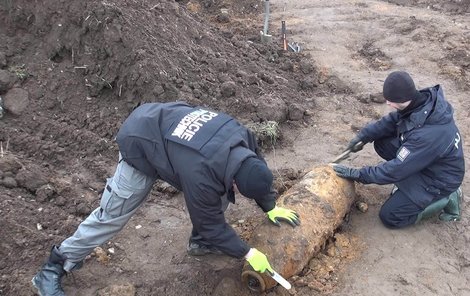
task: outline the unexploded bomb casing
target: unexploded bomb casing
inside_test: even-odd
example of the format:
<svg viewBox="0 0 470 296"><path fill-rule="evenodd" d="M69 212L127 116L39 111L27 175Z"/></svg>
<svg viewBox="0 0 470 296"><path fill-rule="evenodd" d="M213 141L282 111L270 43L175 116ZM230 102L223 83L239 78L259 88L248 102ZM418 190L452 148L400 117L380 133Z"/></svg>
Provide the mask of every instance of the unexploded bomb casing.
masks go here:
<svg viewBox="0 0 470 296"><path fill-rule="evenodd" d="M301 225L294 228L283 222L281 228L267 221L261 224L253 231L249 244L265 254L274 270L275 270L285 278L289 278L301 272L313 256L319 252L329 237L331 237L349 211L356 198L354 182L338 177L330 166L320 166L312 169L296 184L278 198L277 205L294 210L300 215ZM277 283L267 275L258 273L252 270L250 265L246 263L242 272L242 281L252 290L261 292L267 289L274 287Z"/></svg>

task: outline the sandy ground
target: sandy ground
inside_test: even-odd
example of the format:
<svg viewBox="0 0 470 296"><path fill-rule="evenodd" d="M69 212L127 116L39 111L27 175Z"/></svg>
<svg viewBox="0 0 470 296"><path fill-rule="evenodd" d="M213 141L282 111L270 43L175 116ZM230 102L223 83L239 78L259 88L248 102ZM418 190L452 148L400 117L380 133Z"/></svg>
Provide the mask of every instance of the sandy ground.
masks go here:
<svg viewBox="0 0 470 296"><path fill-rule="evenodd" d="M263 15L243 15L260 9L264 1L156 1L82 1L70 5L62 1L48 0L41 4L19 1L3 1L0 11L0 33L5 42L0 45L0 67L4 73L29 74L10 85L0 85L5 92L15 86L14 99L18 98L17 107L25 102L20 94L29 93L27 108L23 105L16 115L7 114L0 122L0 139L3 147L0 192L0 295L34 295L29 282L49 253L50 246L65 239L98 203L106 177L112 174L117 160L117 148L113 140L120 123L134 106L143 101L170 101L181 96L196 104L204 104L238 116L247 122L274 117L285 120L288 106L306 113L282 124L282 141L265 156L278 178L295 182L299 172L327 163L340 153L359 127L389 112L381 97L382 83L389 72L400 69L410 71L419 88L441 84L455 111L465 150L469 151L470 91L470 32L469 1L408 0L384 1L321 0L271 1L272 17L270 27L274 42L279 44L281 20L286 20L288 41L299 42L305 55L279 53L280 49L257 44ZM289 279L295 287L289 292L277 286L267 295L470 295L470 223L468 207L464 208L462 222L446 223L433 219L407 229L391 231L382 226L377 215L392 186L359 185L355 187L360 199L368 204L369 210L363 214L354 208L339 232L349 243L344 257L336 257L329 246L318 254L298 277ZM222 256L195 258L187 255L186 246L191 226L182 195L157 185L145 204L118 235L101 247L105 254L91 254L82 269L64 279L64 289L69 296L102 295L224 295L241 296L254 295L241 284L240 275L244 261ZM237 197L237 203L228 209L226 219L245 239L253 227L265 218L260 209L247 199ZM343 163L354 166L371 165L380 161L370 145ZM229 7L230 19L219 11L221 7ZM469 180L464 178L463 193L470 191ZM316 67L308 67L301 59L306 58ZM339 236L329 242L340 241Z"/></svg>
<svg viewBox="0 0 470 296"><path fill-rule="evenodd" d="M470 135L467 128L469 124L468 98L470 94L468 87L448 73L455 65L448 58L449 49L445 47L450 44L468 48L470 21L468 15L457 16L427 9L392 4L380 1L283 1L273 0L273 22L279 24L285 19L288 30L288 40L300 43L320 67L332 72L360 93L379 93L387 73L394 70L405 70L412 74L418 87L426 87L441 83L449 100L455 108L456 119L464 140L465 151L469 151ZM354 212L351 220L352 232L363 240L366 246L360 258L347 266L340 275L340 288L332 295L470 295L470 252L468 246L470 239L470 222L466 208L461 222L453 223L443 223L436 219L402 230L388 230L381 224L377 215L380 206L389 193L390 186L358 186L357 191L369 204L369 211L365 213ZM343 120L349 110L345 108L336 112L329 110L320 111L317 124L306 129L297 137L293 149L270 155L272 163L279 166L294 163L298 167L303 167L305 162L316 164L332 158L339 150L338 145L344 145L353 135L354 130L363 125L364 121L373 120L373 114L365 112L363 117ZM371 165L379 161L372 148L368 147L344 163L354 166ZM367 45L383 53L368 61L358 53ZM317 138L317 129L329 123L332 129L326 131L329 137ZM384 105L376 104L376 113L383 114L389 111ZM464 193L470 190L469 181L466 177L463 184ZM467 53L462 61L470 59ZM340 101L345 98L331 98ZM328 146L332 149L322 149Z"/></svg>

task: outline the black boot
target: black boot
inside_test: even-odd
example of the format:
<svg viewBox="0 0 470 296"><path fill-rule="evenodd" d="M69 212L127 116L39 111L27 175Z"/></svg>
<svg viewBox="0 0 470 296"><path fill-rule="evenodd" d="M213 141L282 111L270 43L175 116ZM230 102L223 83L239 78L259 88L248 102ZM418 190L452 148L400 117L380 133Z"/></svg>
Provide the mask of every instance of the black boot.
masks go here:
<svg viewBox="0 0 470 296"><path fill-rule="evenodd" d="M193 229L191 235L187 249L188 254L191 256L201 256L205 255L210 254L222 255L224 253L221 251L207 242Z"/></svg>
<svg viewBox="0 0 470 296"><path fill-rule="evenodd" d="M40 296L65 296L64 292L61 285L61 280L66 272L63 268L65 260L64 256L60 252L57 246L53 246L48 260L42 267L40 271L36 274L32 280L32 282L37 291Z"/></svg>
<svg viewBox="0 0 470 296"><path fill-rule="evenodd" d="M215 247L210 245L199 243L201 242L192 242L190 241L187 248L188 255L193 256L202 256L210 254L220 255L224 254L224 253Z"/></svg>

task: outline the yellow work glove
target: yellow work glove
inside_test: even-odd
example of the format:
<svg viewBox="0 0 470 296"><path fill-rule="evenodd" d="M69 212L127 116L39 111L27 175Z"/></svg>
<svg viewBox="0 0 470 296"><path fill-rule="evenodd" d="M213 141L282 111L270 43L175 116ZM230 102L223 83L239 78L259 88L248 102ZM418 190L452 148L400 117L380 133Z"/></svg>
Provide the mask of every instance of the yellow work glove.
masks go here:
<svg viewBox="0 0 470 296"><path fill-rule="evenodd" d="M276 207L266 213L270 221L274 223L275 225L280 226L280 221L284 221L288 223L292 226L295 227L299 225L300 225L300 220L299 216L295 211L288 209L280 207L274 206Z"/></svg>
<svg viewBox="0 0 470 296"><path fill-rule="evenodd" d="M256 272L263 273L267 270L272 273L274 271L270 265L265 254L259 251L255 248L251 248L250 250L245 257L248 262L251 266Z"/></svg>

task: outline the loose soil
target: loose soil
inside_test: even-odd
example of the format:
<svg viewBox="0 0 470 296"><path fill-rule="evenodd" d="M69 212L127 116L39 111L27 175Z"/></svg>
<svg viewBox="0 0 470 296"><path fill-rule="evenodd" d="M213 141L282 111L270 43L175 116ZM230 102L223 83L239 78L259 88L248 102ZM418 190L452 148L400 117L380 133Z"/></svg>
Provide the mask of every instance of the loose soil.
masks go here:
<svg viewBox="0 0 470 296"><path fill-rule="evenodd" d="M78 225L98 203L105 180L114 172L118 152L114 137L120 125L133 108L144 102L164 102L180 100L226 112L249 125L274 121L280 125L278 138L260 135L267 159L276 176L276 188L281 193L298 181L306 170L332 160L361 126L389 112L381 95L382 82L390 71L401 69L409 71L420 88L440 84L454 107L465 150L469 150L470 134L466 128L470 125L470 0L369 0L293 1L271 0L270 34L274 36L271 44L260 43L260 32L263 28L263 1L247 0L143 1L42 1L0 1L0 96L6 111L0 123L0 295L34 295L30 281L48 255L51 246L71 235ZM357 184L356 190L360 200L369 206L365 213L353 208L343 224L300 274L290 279L294 288L288 292L279 286L267 292L272 295L470 295L470 209L464 208L462 222L446 223L433 219L403 230L391 231L382 226L376 214L392 187ZM223 256L191 257L185 253L191 226L181 193L158 181L145 204L118 235L88 257L83 268L64 279L64 290L70 295L252 295L239 279L244 261ZM249 239L254 228L265 218L256 205L239 196L237 202L228 209L226 217L243 238ZM378 163L379 159L370 145L344 163L357 167ZM288 42L299 42L302 52L283 52L280 30L282 20L286 21ZM469 181L466 177L462 186L464 193L470 190Z"/></svg>

